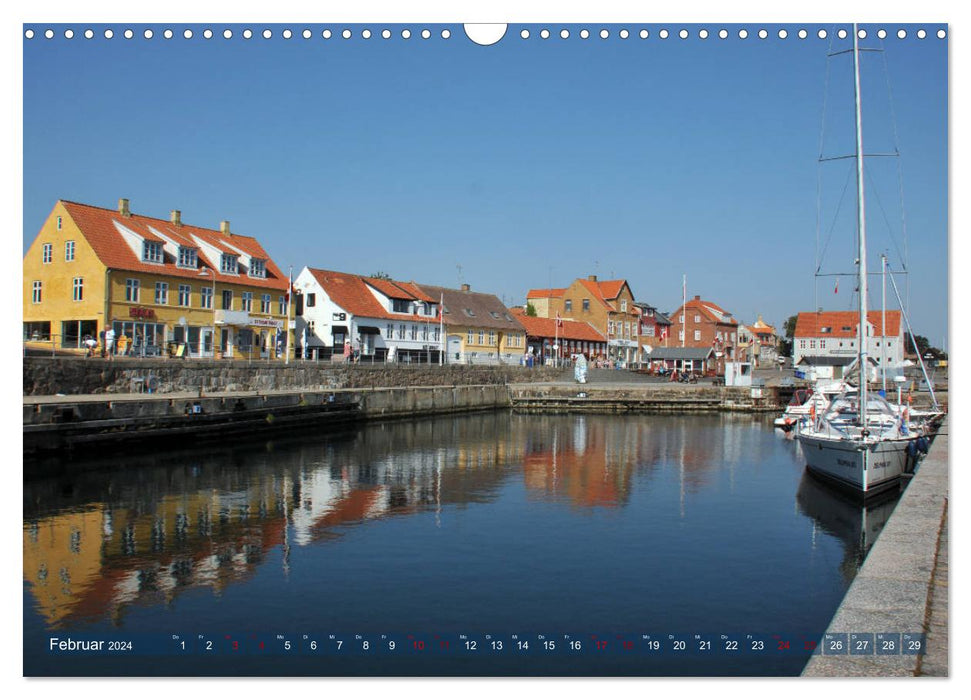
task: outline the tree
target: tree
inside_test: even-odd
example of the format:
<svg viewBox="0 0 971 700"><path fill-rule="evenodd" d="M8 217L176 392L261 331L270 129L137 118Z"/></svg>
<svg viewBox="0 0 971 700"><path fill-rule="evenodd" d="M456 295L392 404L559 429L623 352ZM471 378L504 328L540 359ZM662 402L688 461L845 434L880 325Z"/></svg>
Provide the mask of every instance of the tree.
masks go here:
<svg viewBox="0 0 971 700"><path fill-rule="evenodd" d="M535 308L531 302L527 302L525 311L525 315L531 317L536 317L537 313Z"/></svg>
<svg viewBox="0 0 971 700"><path fill-rule="evenodd" d="M391 276L387 273L382 271L378 271L368 276L375 279L392 280Z"/></svg>
<svg viewBox="0 0 971 700"><path fill-rule="evenodd" d="M784 326L784 331L785 335L779 339L778 350L780 356L788 357L792 356L794 337L798 315L793 315L786 320Z"/></svg>

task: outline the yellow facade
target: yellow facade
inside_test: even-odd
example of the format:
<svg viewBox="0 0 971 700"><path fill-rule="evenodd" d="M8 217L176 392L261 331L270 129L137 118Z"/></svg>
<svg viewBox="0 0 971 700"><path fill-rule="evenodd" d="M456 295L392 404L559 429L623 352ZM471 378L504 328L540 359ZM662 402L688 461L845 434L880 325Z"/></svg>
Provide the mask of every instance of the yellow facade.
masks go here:
<svg viewBox="0 0 971 700"><path fill-rule="evenodd" d="M526 351L525 331L509 331L504 329L484 328L474 326L450 325L446 329L448 337L461 337L461 351L466 358L472 352L484 355L498 353L504 360L506 355L510 355L517 360Z"/></svg>
<svg viewBox="0 0 971 700"><path fill-rule="evenodd" d="M287 326L283 290L245 284L245 277L238 283L217 278L211 306L203 308L203 288L213 288L213 274L201 273L193 277L106 268L69 214L62 202L58 202L23 258L23 314L25 342L36 347L80 350L87 335L100 342L107 327L115 329L117 353L137 351L139 337L156 355L186 343L182 351L188 355L216 356L251 357L283 357L277 335ZM167 284L165 299L156 299L156 283ZM233 292L230 305L224 310L222 296L225 291ZM243 310L245 293L252 294L250 310ZM189 287L188 302L180 296L180 285ZM81 280L80 300L75 299L75 280ZM264 295L269 295L269 312L263 310ZM35 298L35 286L40 283L40 301ZM73 242L73 256L65 254ZM137 294L131 287L130 280L137 283ZM215 326L215 341L209 336Z"/></svg>
<svg viewBox="0 0 971 700"><path fill-rule="evenodd" d="M95 321L95 336L104 329L105 307L105 268L59 201L24 256L23 267L23 322L27 323L50 322L49 333L57 344L61 346L62 322ZM83 282L82 301L73 300L74 278L80 278ZM65 250L69 241L74 243L74 260L66 260ZM33 290L36 282L40 282L41 300L38 304L34 302ZM44 262L44 247L50 245L50 262ZM80 348L80 336L73 345Z"/></svg>

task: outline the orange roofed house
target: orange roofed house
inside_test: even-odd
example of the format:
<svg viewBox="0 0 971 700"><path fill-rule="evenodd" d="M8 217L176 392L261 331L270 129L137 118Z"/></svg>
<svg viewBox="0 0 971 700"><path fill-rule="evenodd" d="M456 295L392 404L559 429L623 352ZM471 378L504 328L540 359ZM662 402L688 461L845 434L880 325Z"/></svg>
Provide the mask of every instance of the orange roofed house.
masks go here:
<svg viewBox="0 0 971 700"><path fill-rule="evenodd" d="M710 348L714 350L713 356L707 360L709 369L722 376L725 371L724 363L734 361L738 338L738 323L731 314L714 302L703 300L696 295L671 315L671 332L676 334L672 345L683 346L687 348Z"/></svg>
<svg viewBox="0 0 971 700"><path fill-rule="evenodd" d="M285 344L287 280L256 239L231 232L228 220L217 231L182 223L180 211L172 211L168 220L133 214L126 198L114 210L59 200L23 258L23 339L61 348L81 348L86 336L102 341L106 329L114 330L116 354L158 355L169 349L182 356L268 358L281 356Z"/></svg>
<svg viewBox="0 0 971 700"><path fill-rule="evenodd" d="M793 365L812 368L817 378L841 378L846 367L856 359L858 351L857 345L859 313L850 311L820 311L816 312L800 312L797 317L793 346ZM900 310L887 310L886 315L886 333L882 326L883 311L869 311L867 317L867 348L870 364L883 368L899 367L903 364L904 342L903 328Z"/></svg>
<svg viewBox="0 0 971 700"><path fill-rule="evenodd" d="M517 308L510 311L525 329L527 346L538 363L543 363L555 357L553 346L560 345L562 349L560 356L568 358L575 354L582 354L588 359L606 356L608 340L590 324L569 319L560 319L558 327L556 318L531 317L526 315L523 309Z"/></svg>
<svg viewBox="0 0 971 700"><path fill-rule="evenodd" d="M625 279L600 281L595 274L584 279L579 278L565 288L545 289L531 289L527 294L527 303L533 306L538 317L570 319L590 324L606 339L608 358L628 366L638 361L639 310L634 307L634 295Z"/></svg>

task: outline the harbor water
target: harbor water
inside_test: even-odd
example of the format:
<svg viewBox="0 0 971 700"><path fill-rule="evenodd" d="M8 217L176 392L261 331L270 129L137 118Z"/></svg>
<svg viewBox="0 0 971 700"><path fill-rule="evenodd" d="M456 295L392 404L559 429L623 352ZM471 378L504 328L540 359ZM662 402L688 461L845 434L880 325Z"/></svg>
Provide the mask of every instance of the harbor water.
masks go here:
<svg viewBox="0 0 971 700"><path fill-rule="evenodd" d="M499 411L451 417L366 424L336 432L146 453L108 450L25 463L23 541L24 595L24 673L28 675L740 675L799 675L812 653L799 640L819 638L896 501L864 505L845 498L806 474L798 443L784 438L767 417L744 415L520 415ZM475 639L534 640L531 653L343 654L143 654L91 656L51 654L51 638L236 639L251 635L303 643L335 635L366 640ZM546 639L609 639L703 635L794 641L784 653L598 654L537 653L537 634Z"/></svg>

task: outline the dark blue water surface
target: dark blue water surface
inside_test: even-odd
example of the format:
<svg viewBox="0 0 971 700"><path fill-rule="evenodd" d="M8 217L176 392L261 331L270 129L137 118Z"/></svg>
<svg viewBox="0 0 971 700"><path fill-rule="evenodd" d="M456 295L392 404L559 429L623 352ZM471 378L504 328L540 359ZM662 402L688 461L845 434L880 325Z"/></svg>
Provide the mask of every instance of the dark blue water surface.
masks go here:
<svg viewBox="0 0 971 700"><path fill-rule="evenodd" d="M340 432L140 455L121 450L63 461L27 462L24 489L24 672L28 675L336 675L797 675L809 658L803 642L824 631L894 502L864 509L806 476L798 445L773 431L769 420L744 416L523 416L500 412L369 425ZM49 653L50 639L135 639L135 652L84 657ZM645 633L664 642L714 640L715 653L645 653ZM722 636L766 640L767 653L722 653ZM569 640L583 641L582 649L569 654ZM637 640L638 647L621 651L623 640ZM179 640L190 642L187 654L175 649ZM198 645L215 640L216 655ZM543 650L540 634L557 646ZM275 648L290 640L292 654ZM460 647L475 640L476 653ZM320 639L316 654L306 645ZM330 650L339 638L348 646Z"/></svg>

